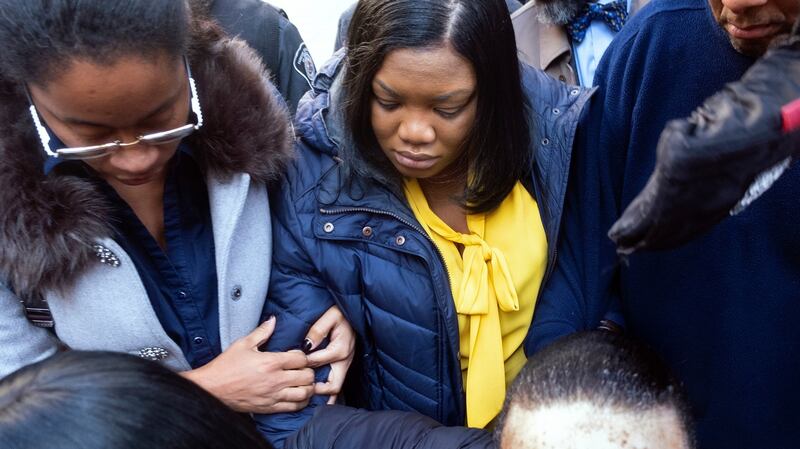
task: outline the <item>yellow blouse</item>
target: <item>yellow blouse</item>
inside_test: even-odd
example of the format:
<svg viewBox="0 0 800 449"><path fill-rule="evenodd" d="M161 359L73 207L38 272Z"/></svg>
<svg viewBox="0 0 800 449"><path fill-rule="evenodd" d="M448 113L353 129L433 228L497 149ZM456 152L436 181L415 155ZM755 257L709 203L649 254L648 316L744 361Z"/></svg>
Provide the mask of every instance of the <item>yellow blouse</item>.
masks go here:
<svg viewBox="0 0 800 449"><path fill-rule="evenodd" d="M406 179L405 194L417 219L441 252L447 267L459 322L461 366L465 380L468 426L482 428L491 422L501 410L507 387L527 362L522 345L532 320L534 307L547 264L547 242L537 203L519 182L497 209L485 214L473 214L466 216L470 235L455 232L431 210L417 179ZM464 246L462 255L456 244Z"/></svg>

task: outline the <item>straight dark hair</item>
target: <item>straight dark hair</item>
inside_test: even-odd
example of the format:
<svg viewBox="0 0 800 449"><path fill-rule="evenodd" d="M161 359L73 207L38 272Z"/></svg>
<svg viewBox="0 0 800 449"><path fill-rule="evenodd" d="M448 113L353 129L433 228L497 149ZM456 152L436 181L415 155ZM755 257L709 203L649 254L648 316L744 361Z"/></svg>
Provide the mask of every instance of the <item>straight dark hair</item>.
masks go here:
<svg viewBox="0 0 800 449"><path fill-rule="evenodd" d="M0 441L4 449L100 449L115 448L138 449L267 449L272 448L257 431L252 420L227 408L223 403L190 381L158 364L125 354L115 353L69 351L21 369L0 381Z"/></svg>
<svg viewBox="0 0 800 449"><path fill-rule="evenodd" d="M475 122L463 143L465 160L459 161L469 173L463 202L470 212L487 212L497 207L510 192L515 184L530 171L531 153L529 131L529 112L521 84L520 65L517 55L515 38L505 0L360 0L349 27L346 70L343 81L345 94L345 119L359 156L384 179L397 179L399 175L381 150L371 125L372 81L387 55L396 49L427 48L448 44L473 65L477 80L477 112Z"/></svg>
<svg viewBox="0 0 800 449"><path fill-rule="evenodd" d="M189 40L190 14L187 0L0 0L0 40L4 49L0 53L0 71L5 79L21 82L44 83L61 71L73 58L84 58L94 62L106 63L123 54L131 54L148 56L165 51L170 55L179 56L187 50Z"/></svg>

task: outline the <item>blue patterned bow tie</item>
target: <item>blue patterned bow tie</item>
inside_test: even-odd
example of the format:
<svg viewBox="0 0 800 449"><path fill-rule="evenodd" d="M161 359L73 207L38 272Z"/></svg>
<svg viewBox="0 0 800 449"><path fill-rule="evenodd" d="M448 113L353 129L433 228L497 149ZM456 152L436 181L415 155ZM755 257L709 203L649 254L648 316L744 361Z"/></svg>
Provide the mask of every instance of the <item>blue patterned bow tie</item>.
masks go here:
<svg viewBox="0 0 800 449"><path fill-rule="evenodd" d="M580 43L584 40L586 32L592 21L596 19L601 19L615 32L620 31L628 17L627 6L627 2L623 0L618 0L607 4L601 4L594 2L588 2L566 27L571 39L576 43Z"/></svg>

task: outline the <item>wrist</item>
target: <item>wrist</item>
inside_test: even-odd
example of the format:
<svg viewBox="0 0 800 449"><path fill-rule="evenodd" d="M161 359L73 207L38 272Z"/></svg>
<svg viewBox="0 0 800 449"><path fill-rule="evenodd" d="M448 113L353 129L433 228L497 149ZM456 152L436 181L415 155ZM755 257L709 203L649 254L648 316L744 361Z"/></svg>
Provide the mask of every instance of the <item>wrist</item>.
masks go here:
<svg viewBox="0 0 800 449"><path fill-rule="evenodd" d="M205 366L199 368L181 372L179 374L186 379L191 381L205 390L213 394L214 394L213 389L210 384L209 380L209 376L207 374L207 370Z"/></svg>

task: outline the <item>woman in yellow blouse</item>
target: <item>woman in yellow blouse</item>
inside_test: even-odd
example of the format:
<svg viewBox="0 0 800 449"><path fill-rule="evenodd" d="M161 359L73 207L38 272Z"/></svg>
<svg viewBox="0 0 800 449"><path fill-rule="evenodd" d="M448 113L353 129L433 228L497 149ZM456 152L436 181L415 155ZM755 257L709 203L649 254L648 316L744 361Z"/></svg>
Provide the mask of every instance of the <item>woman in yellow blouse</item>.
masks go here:
<svg viewBox="0 0 800 449"><path fill-rule="evenodd" d="M575 127L588 93L555 82L543 74L519 63L511 24L504 0L360 0L353 17L346 52L337 53L316 78L313 92L302 101L297 117L298 158L290 168L279 195L273 198L274 248L270 303L279 320L297 323L297 336L326 308L337 303L358 334L358 352L350 376L353 388L346 395L348 404L369 408L419 411L446 425L488 426L502 408L506 388L526 362L525 345L541 285L552 265Z"/></svg>

